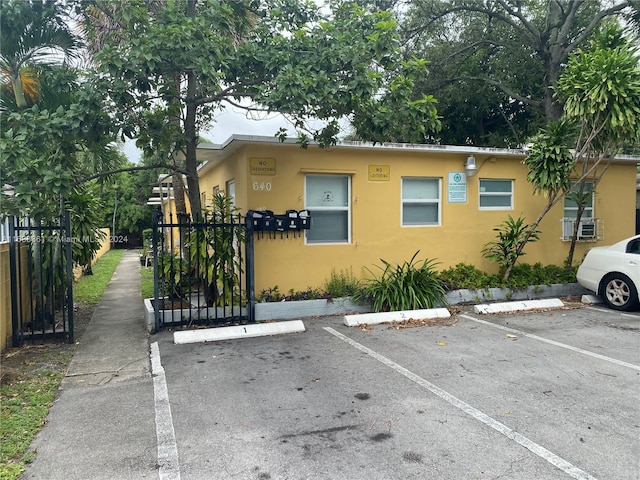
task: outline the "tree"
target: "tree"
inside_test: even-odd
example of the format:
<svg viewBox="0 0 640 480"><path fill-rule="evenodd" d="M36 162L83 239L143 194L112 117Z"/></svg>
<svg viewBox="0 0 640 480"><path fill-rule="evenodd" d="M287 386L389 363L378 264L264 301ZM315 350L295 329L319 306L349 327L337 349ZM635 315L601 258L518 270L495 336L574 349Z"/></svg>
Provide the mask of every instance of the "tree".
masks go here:
<svg viewBox="0 0 640 480"><path fill-rule="evenodd" d="M562 102L554 96L554 89L571 53L584 44L603 21L613 17L630 19L638 13L638 2L634 0L606 1L556 0L503 0L489 1L467 0L413 0L404 18L406 49L413 54L417 52L431 60L430 75L423 85L439 99L444 118L443 141L454 143L472 143L478 145L522 145L535 129L559 119L562 113Z"/></svg>
<svg viewBox="0 0 640 480"><path fill-rule="evenodd" d="M315 3L288 1L262 2L251 0L238 1L186 0L162 3L136 0L129 3L126 9L110 8L108 3L94 2L93 7L99 9L119 27L105 37L104 46L95 57L104 78L103 90L119 108L116 114L126 136L138 138L138 143L149 150L163 150L167 156L183 156L192 215L197 216L201 213L196 151L199 130L212 124L215 110L230 104L248 110L277 111L289 116L298 129L303 146L313 139L323 147L336 142L339 118L348 117L360 135L367 140L422 142L439 127L433 96L414 94L415 78L426 73L426 62L414 59L402 62L398 50L397 26L390 13L341 1L331 2L332 14L324 18ZM326 121L321 128L311 127L309 121L318 119Z"/></svg>
<svg viewBox="0 0 640 480"><path fill-rule="evenodd" d="M515 222L509 215L509 220L496 229L499 233L498 240L485 245L483 252L484 256L500 263L504 282L506 282L518 258L523 255L523 250L528 243L538 240L538 227L541 221L551 209L564 195L570 186L570 177L575 165L575 161L568 146L574 136L574 128L572 124L564 119L546 126L533 140L531 151L524 161L528 169L527 181L533 185L534 194L543 194L547 199L547 203L533 224L524 225L524 220L520 218Z"/></svg>
<svg viewBox="0 0 640 480"><path fill-rule="evenodd" d="M0 204L0 216L14 214L28 217L34 223L55 221L65 208L71 209L74 220L71 235L81 241L73 244L73 261L81 265L88 264L99 243L88 238L99 236L94 195L77 179L118 165L113 153L111 121L104 111L103 100L83 79L80 72L67 61L76 57L82 44L67 22L71 4L62 2L29 0L11 0L0 4L1 40L0 46L3 88L0 96L3 112L2 130L0 134L0 185L8 184L14 186L14 196L2 196ZM58 244L44 266L41 260L41 245L37 242L34 249L35 269L52 268L60 261L61 251Z"/></svg>
<svg viewBox="0 0 640 480"><path fill-rule="evenodd" d="M115 153L114 134L111 120L105 111L103 100L91 85L79 81L77 70L62 66L49 68L38 77L42 88L53 92L32 106L18 111L10 112L4 116L0 142L2 165L0 169L0 183L14 185L15 196L3 198L0 214L23 214L37 221L55 218L60 214L60 200L82 185L82 179L104 169L110 169L118 166L119 158Z"/></svg>
<svg viewBox="0 0 640 480"><path fill-rule="evenodd" d="M0 140L2 163L0 170L0 184L13 184L16 193L12 198L3 198L0 214L24 213L37 220L54 217L59 214L62 196L70 191L79 176L94 173L98 170L114 166L113 148L110 144L114 138L109 117L105 114L103 100L84 81L78 69L70 65L67 60L76 58L82 46L81 38L76 35L68 23L72 4L50 0L8 0L0 4L0 62L3 86L0 98L4 115Z"/></svg>
<svg viewBox="0 0 640 480"><path fill-rule="evenodd" d="M545 215L572 189L577 192L578 197L584 196L586 179L590 178L596 186L616 154L627 144L640 145L640 58L635 38L626 36L620 26L613 22L605 25L589 43L588 48L581 49L572 55L566 68L558 82L557 94L565 106L565 116L558 122L551 124L534 139L530 154L524 159L529 171L527 181L533 185L535 193L543 193L547 198L547 203L529 231L533 233ZM575 228L573 238L566 264L571 266L577 232ZM532 235L527 235L519 242L517 251L522 251ZM579 209L576 221L578 226L582 213ZM511 269L507 268L504 278L507 279Z"/></svg>
<svg viewBox="0 0 640 480"><path fill-rule="evenodd" d="M640 57L637 37L625 36L623 29L614 22L603 26L586 48L579 50L571 59L558 84L557 95L565 103L565 116L576 123L579 129L573 156L577 164L581 166L575 182L574 195L578 208L570 250L566 261L567 265L572 265L579 224L584 210L587 192L585 187L588 179L594 190L616 154L621 152L624 146L640 146Z"/></svg>
<svg viewBox="0 0 640 480"><path fill-rule="evenodd" d="M78 54L80 46L80 38L74 34L66 20L69 13L69 5L53 0L4 0L0 6L0 68L2 72L3 88L8 88L12 91L16 109L22 109L37 102L39 95L39 82L36 74L38 64L60 63L60 55L63 61Z"/></svg>

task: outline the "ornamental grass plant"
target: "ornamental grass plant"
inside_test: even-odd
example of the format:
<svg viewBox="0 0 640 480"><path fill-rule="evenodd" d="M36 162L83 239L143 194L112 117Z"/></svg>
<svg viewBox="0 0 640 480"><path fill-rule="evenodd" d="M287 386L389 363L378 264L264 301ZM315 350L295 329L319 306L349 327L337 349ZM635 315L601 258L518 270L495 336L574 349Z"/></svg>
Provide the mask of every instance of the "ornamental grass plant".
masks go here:
<svg viewBox="0 0 640 480"><path fill-rule="evenodd" d="M354 300L362 302L371 302L373 312L380 312L404 310L425 309L446 304L444 283L439 277L435 268L437 264L434 260L426 259L422 261L416 259L420 251L417 251L410 260L398 265L393 265L381 258L382 266L376 266L382 273L377 277L369 268L372 278L364 282L362 289L354 295Z"/></svg>

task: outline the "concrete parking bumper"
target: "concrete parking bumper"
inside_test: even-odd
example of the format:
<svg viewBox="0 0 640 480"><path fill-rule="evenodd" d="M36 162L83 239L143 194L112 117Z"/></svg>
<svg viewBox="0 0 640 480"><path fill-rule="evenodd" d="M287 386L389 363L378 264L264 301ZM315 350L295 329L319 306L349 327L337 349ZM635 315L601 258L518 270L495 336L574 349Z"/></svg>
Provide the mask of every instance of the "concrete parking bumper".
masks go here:
<svg viewBox="0 0 640 480"><path fill-rule="evenodd" d="M506 313L520 311L525 311L537 309L560 308L564 306L564 304L559 298L553 298L551 299L531 300L523 301L519 301L485 304L479 304L474 306L474 312L479 314Z"/></svg>

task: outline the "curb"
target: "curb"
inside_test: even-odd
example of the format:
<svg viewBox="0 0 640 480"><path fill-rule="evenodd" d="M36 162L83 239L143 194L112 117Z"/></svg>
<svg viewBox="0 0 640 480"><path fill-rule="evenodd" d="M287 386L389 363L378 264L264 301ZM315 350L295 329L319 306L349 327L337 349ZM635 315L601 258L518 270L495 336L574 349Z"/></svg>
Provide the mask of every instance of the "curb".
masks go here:
<svg viewBox="0 0 640 480"><path fill-rule="evenodd" d="M191 330L179 331L174 333L174 344L181 344L209 342L233 339L247 338L292 333L299 333L305 331L305 326L301 320L244 325L225 327Z"/></svg>
<svg viewBox="0 0 640 480"><path fill-rule="evenodd" d="M550 299L506 302L504 303L482 304L474 305L474 313L481 314L502 313L518 311L523 311L542 308L556 308L563 307L564 303L559 298L554 298Z"/></svg>
<svg viewBox="0 0 640 480"><path fill-rule="evenodd" d="M433 309L411 310L406 311L386 312L350 315L344 315L344 325L349 326L356 326L365 324L370 325L393 322L401 322L410 319L418 320L422 319L445 318L451 317L448 309L444 308L435 308Z"/></svg>

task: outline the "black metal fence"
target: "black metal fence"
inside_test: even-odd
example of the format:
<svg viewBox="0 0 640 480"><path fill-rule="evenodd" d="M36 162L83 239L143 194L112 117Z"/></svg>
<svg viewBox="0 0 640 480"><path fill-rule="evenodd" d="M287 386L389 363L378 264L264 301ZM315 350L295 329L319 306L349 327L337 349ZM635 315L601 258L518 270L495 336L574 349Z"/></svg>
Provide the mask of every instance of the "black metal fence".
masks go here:
<svg viewBox="0 0 640 480"><path fill-rule="evenodd" d="M157 210L153 215L152 249L153 253L155 330L158 331L164 327L182 325L228 325L254 321L253 238L253 225L238 214L209 214L197 221L192 221L187 214L176 217L170 214L167 219Z"/></svg>
<svg viewBox="0 0 640 480"><path fill-rule="evenodd" d="M70 216L68 210L60 219L58 224L45 225L31 221L20 221L16 216L9 219L9 251L12 321L12 346L17 347L27 342L43 341L52 338L63 338L72 344L74 340L73 315L73 282L72 243L79 240L71 237Z"/></svg>

